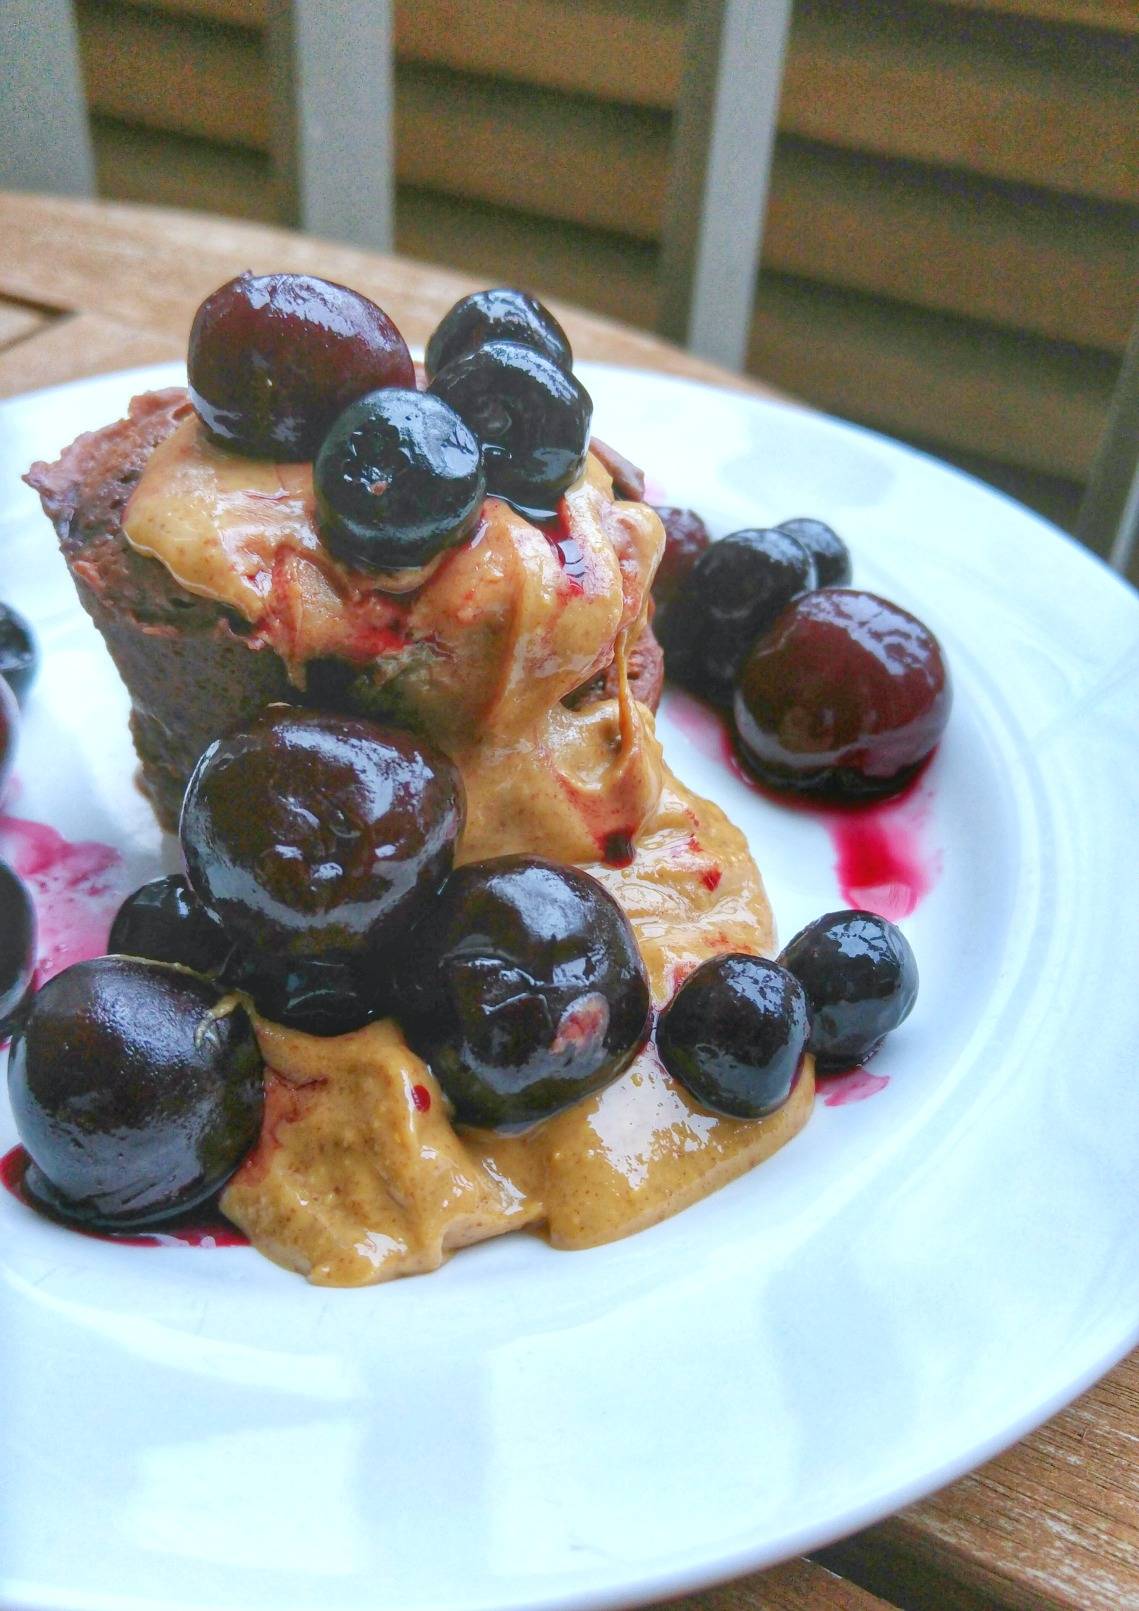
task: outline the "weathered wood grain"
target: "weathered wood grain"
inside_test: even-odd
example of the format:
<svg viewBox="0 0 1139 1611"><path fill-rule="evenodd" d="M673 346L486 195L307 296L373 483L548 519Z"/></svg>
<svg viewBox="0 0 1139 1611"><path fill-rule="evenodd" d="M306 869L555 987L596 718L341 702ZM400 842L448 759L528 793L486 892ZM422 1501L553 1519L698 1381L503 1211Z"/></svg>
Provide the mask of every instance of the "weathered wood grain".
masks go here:
<svg viewBox="0 0 1139 1611"><path fill-rule="evenodd" d="M658 1611L893 1611L887 1602L834 1574L815 1562L800 1560L680 1599L663 1603Z"/></svg>

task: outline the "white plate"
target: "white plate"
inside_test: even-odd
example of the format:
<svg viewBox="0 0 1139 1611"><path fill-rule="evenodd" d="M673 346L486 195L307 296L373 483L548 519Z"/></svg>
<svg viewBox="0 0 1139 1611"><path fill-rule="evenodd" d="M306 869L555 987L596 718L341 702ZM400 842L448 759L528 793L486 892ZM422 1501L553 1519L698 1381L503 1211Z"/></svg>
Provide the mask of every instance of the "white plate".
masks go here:
<svg viewBox="0 0 1139 1611"><path fill-rule="evenodd" d="M6 1606L420 1611L602 1606L674 1594L820 1545L942 1484L1025 1432L1103 1372L1139 1339L1138 1145L1139 915L1133 871L1139 823L1139 602L1100 565L1036 517L973 481L886 440L822 417L673 380L583 365L600 434L649 468L658 499L696 506L718 531L810 513L832 521L854 548L857 581L919 611L944 640L957 689L950 729L926 785L921 853L941 874L906 926L922 967L919 1007L872 1067L889 1081L869 1102L818 1109L804 1134L764 1167L657 1229L600 1250L566 1255L519 1235L466 1251L438 1274L365 1291L317 1291L246 1250L143 1249L91 1241L44 1222L2 1193L4 1483L0 1596ZM46 663L25 723L15 813L121 849L127 886L172 862L130 781L125 700L97 637L78 609L48 526L18 476L32 459L117 416L133 391L176 377L168 368L97 379L0 406L0 591L39 627ZM747 828L785 935L841 900L825 826L756 796L686 738L665 713L660 724L673 766Z"/></svg>

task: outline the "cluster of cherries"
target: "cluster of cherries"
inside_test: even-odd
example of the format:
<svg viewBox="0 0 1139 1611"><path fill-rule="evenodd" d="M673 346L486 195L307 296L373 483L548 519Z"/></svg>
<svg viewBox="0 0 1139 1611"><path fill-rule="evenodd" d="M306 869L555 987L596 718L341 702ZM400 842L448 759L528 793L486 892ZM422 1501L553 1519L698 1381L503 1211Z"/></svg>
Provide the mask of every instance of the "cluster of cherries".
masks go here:
<svg viewBox="0 0 1139 1611"><path fill-rule="evenodd" d="M192 403L215 441L239 452L282 460L312 461L318 529L331 554L350 568L381 575L420 568L471 534L487 491L535 513L549 515L585 463L592 409L590 396L572 373L572 352L564 331L549 310L529 294L508 287L477 292L460 300L443 319L426 346L427 391L417 390L414 366L404 339L384 311L356 291L310 276L286 273L263 276L241 275L208 297L195 316L189 343L188 376Z"/></svg>
<svg viewBox="0 0 1139 1611"><path fill-rule="evenodd" d="M851 553L833 529L818 519L796 518L773 528L745 528L712 543L702 518L689 508L661 507L667 546L654 588L655 629L664 649L669 677L731 712L741 757L760 781L779 791L842 805L898 794L918 774L942 736L950 712L950 686L938 641L923 623L886 599L851 588ZM913 952L899 929L875 913L848 910L826 914L796 935L775 963L737 954L712 958L693 973L661 1017L657 1041L667 1067L708 1104L744 1117L770 1110L790 1094L804 1048L824 1075L865 1061L912 1009L919 981Z"/></svg>
<svg viewBox="0 0 1139 1611"><path fill-rule="evenodd" d="M522 855L453 867L466 812L462 779L449 759L421 736L348 715L278 705L208 747L189 781L179 829L186 872L144 884L118 912L106 956L68 968L29 999L35 919L20 881L0 865L0 909L13 952L0 951L0 1016L15 1024L8 1076L16 1122L32 1160L26 1187L50 1211L94 1228L139 1229L194 1207L219 1190L258 1139L263 1107L262 1065L247 1002L271 1019L315 1035L343 1035L391 1013L434 1072L459 1123L525 1127L600 1089L626 1067L653 1028L648 980L631 925L617 902L584 870ZM558 322L533 298L505 288L465 298L445 317L427 347L428 391L418 392L407 347L386 314L358 294L302 275L240 276L201 305L188 353L191 397L208 431L225 449L281 459L312 459L320 535L341 562L378 575L421 567L469 533L488 490L530 512L550 512L585 461L591 410ZM808 1049L824 1071L862 1061L911 1009L918 981L910 947L894 927L870 913L839 912L811 924L774 963L743 955L713 958L690 975L659 1019L656 1044L667 1068L708 1109L742 1119L766 1115L787 1100ZM850 579L846 549L817 521L734 535L713 547L691 512L663 511L670 539L657 588L660 627L674 673L722 702L734 688L745 753L761 764L738 711L759 708L760 651L776 631L774 685L789 688L796 655L823 671L833 635L882 664L904 692L890 708L908 732L919 660L931 688L931 649L852 602L871 598L828 585ZM864 712L858 750L815 742L813 757L850 793L895 788L917 761L899 744L884 747ZM0 679L0 765L15 729L15 702ZM799 626L788 614L826 597L834 602ZM943 671L930 701L948 700ZM800 767L787 782L816 788Z"/></svg>
<svg viewBox="0 0 1139 1611"><path fill-rule="evenodd" d="M743 528L711 545L701 518L689 509L659 509L668 536L662 588L658 583L655 629L665 651L669 677L731 712L742 757L759 779L775 789L841 803L879 798L899 792L919 772L943 734L951 703L950 685L938 640L922 622L887 599L849 587L853 570L848 548L831 528L819 520L798 517L773 528Z"/></svg>

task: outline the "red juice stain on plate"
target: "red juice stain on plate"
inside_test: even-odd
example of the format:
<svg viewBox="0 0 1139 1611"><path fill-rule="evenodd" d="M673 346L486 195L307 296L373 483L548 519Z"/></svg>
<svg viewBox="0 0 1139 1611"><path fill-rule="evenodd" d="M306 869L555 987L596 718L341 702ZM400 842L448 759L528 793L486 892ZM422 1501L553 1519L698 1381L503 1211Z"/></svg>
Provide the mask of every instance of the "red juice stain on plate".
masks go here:
<svg viewBox="0 0 1139 1611"><path fill-rule="evenodd" d="M137 1247L194 1247L208 1249L249 1245L245 1235L223 1218L216 1209L201 1208L154 1230L126 1233L105 1232L86 1228L63 1221L48 1213L30 1194L25 1183L30 1160L24 1148L18 1144L0 1158L0 1185L25 1206L44 1217L90 1239Z"/></svg>
<svg viewBox="0 0 1139 1611"><path fill-rule="evenodd" d="M780 807L812 815L826 830L834 848L836 877L843 900L852 908L868 910L895 922L911 915L923 897L933 888L940 871L940 855L927 847L925 832L933 799L924 768L899 795L885 800L841 808L771 791L748 772L736 752L730 721L725 713L686 693L670 688L666 715L704 757L724 765L740 782Z"/></svg>
<svg viewBox="0 0 1139 1611"><path fill-rule="evenodd" d="M889 1076L875 1075L860 1066L840 1073L818 1076L816 1084L817 1093L827 1107L838 1107L865 1100L874 1095L889 1084Z"/></svg>
<svg viewBox="0 0 1139 1611"><path fill-rule="evenodd" d="M0 816L0 857L7 861L28 886L36 909L38 933L35 984L37 988L71 964L104 953L111 922L129 888L120 854L111 846L93 841L70 842L48 824L10 816Z"/></svg>
<svg viewBox="0 0 1139 1611"><path fill-rule="evenodd" d="M909 916L936 881L940 858L925 848L923 830L931 796L923 791L855 809L821 813L835 849L835 867L841 893L849 907L871 911L895 923Z"/></svg>

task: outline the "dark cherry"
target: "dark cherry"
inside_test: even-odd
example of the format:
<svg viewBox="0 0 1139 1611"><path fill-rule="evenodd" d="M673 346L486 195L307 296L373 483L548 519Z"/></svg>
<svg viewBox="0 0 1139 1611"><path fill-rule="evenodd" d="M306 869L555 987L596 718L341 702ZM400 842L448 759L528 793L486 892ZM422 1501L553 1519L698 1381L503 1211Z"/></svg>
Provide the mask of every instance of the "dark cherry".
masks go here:
<svg viewBox="0 0 1139 1611"><path fill-rule="evenodd" d="M0 1040L11 1030L28 998L36 962L36 916L31 897L25 885L7 863L0 861Z"/></svg>
<svg viewBox="0 0 1139 1611"><path fill-rule="evenodd" d="M222 286L202 303L194 319L189 340L188 373L191 401L213 437L236 451L288 461L311 459L332 422L350 402L368 392L387 386L411 388L415 385L414 367L404 340L387 314L365 297L341 285L304 274L280 273L258 276L245 273Z"/></svg>
<svg viewBox="0 0 1139 1611"><path fill-rule="evenodd" d="M511 1127L543 1119L604 1086L624 1068L645 1037L650 1007L648 980L632 929L619 905L598 882L579 869L525 856L510 856L459 867L414 933L396 979L396 1011L413 1045L429 1062L462 1123Z"/></svg>
<svg viewBox="0 0 1139 1611"><path fill-rule="evenodd" d="M479 442L456 412L437 397L413 390L389 389L372 392L350 404L331 426L313 466L318 529L327 548L347 566L370 571L386 571L421 566L468 536L477 522L485 489Z"/></svg>
<svg viewBox="0 0 1139 1611"><path fill-rule="evenodd" d="M694 565L710 544L710 537L702 518L690 509L668 506L655 506L665 531L665 545L651 590L659 613L667 611L686 584Z"/></svg>
<svg viewBox="0 0 1139 1611"><path fill-rule="evenodd" d="M225 999L211 981L169 965L112 955L73 965L40 989L14 1039L9 1059L9 1087L16 1127L32 1161L26 1180L28 1191L54 1213L91 1227L122 1230L147 1226L203 1202L223 1185L258 1138L263 1105L262 1061L249 1018L235 998Z"/></svg>
<svg viewBox="0 0 1139 1611"><path fill-rule="evenodd" d="M802 543L814 559L819 586L847 586L852 578L852 564L850 552L843 540L825 523L817 519L802 517L781 522L777 529L794 537Z"/></svg>
<svg viewBox="0 0 1139 1611"><path fill-rule="evenodd" d="M806 997L800 982L778 964L748 954L730 953L710 958L691 973L662 1014L657 1031L657 1047L665 1067L701 1105L717 1113L744 1119L760 1118L780 1108L791 1094L807 1045L809 1023Z"/></svg>
<svg viewBox="0 0 1139 1611"><path fill-rule="evenodd" d="M837 1072L865 1062L911 1011L918 992L918 971L913 951L900 929L885 919L869 911L845 910L825 914L799 932L782 951L778 961L802 983L811 1013L810 1047L820 1073Z"/></svg>
<svg viewBox="0 0 1139 1611"><path fill-rule="evenodd" d="M21 615L10 606L0 603L0 676L8 683L18 702L22 704L38 670L38 656L34 637L28 624Z"/></svg>
<svg viewBox="0 0 1139 1611"><path fill-rule="evenodd" d="M15 753L19 724L19 712L16 697L4 678L0 676L0 796L10 774Z"/></svg>
<svg viewBox="0 0 1139 1611"><path fill-rule="evenodd" d="M196 897L183 874L173 874L147 882L127 897L113 921L107 945L109 953L179 964L211 977L222 973L234 949L224 930Z"/></svg>
<svg viewBox="0 0 1139 1611"><path fill-rule="evenodd" d="M242 952L272 956L279 961L363 959L395 934L447 877L466 811L461 778L448 758L423 739L361 719L273 705L250 727L222 738L209 747L193 772L184 800L180 832L190 884Z"/></svg>
<svg viewBox="0 0 1139 1611"><path fill-rule="evenodd" d="M758 776L773 787L841 801L881 797L901 790L927 758L944 731L951 704L951 688L939 644L926 626L901 608L874 595L856 590L822 589L792 603L755 646L742 671L734 703L734 717L743 757Z"/></svg>
<svg viewBox="0 0 1139 1611"><path fill-rule="evenodd" d="M592 402L581 382L542 354L514 342L494 341L449 364L432 379L430 390L456 410L482 444L487 489L526 510L552 514L562 494L581 472L588 447Z"/></svg>
<svg viewBox="0 0 1139 1611"><path fill-rule="evenodd" d="M715 542L699 557L689 573L682 597L666 612L658 630L670 677L719 704L730 704L738 671L756 638L767 629L793 597L816 586L815 564L798 539L775 530L743 529Z"/></svg>
<svg viewBox="0 0 1139 1611"><path fill-rule="evenodd" d="M300 961L281 964L254 954L242 960L233 971L233 982L248 993L261 1016L311 1035L325 1037L347 1033L360 1028L390 1010L390 993L387 968L378 965L362 966L335 960Z"/></svg>
<svg viewBox="0 0 1139 1611"><path fill-rule="evenodd" d="M492 341L503 340L520 344L539 352L567 372L572 366L572 351L566 334L552 313L532 295L519 289L504 287L478 291L461 299L446 314L428 341L424 358L427 375L432 378L454 360L467 355Z"/></svg>

